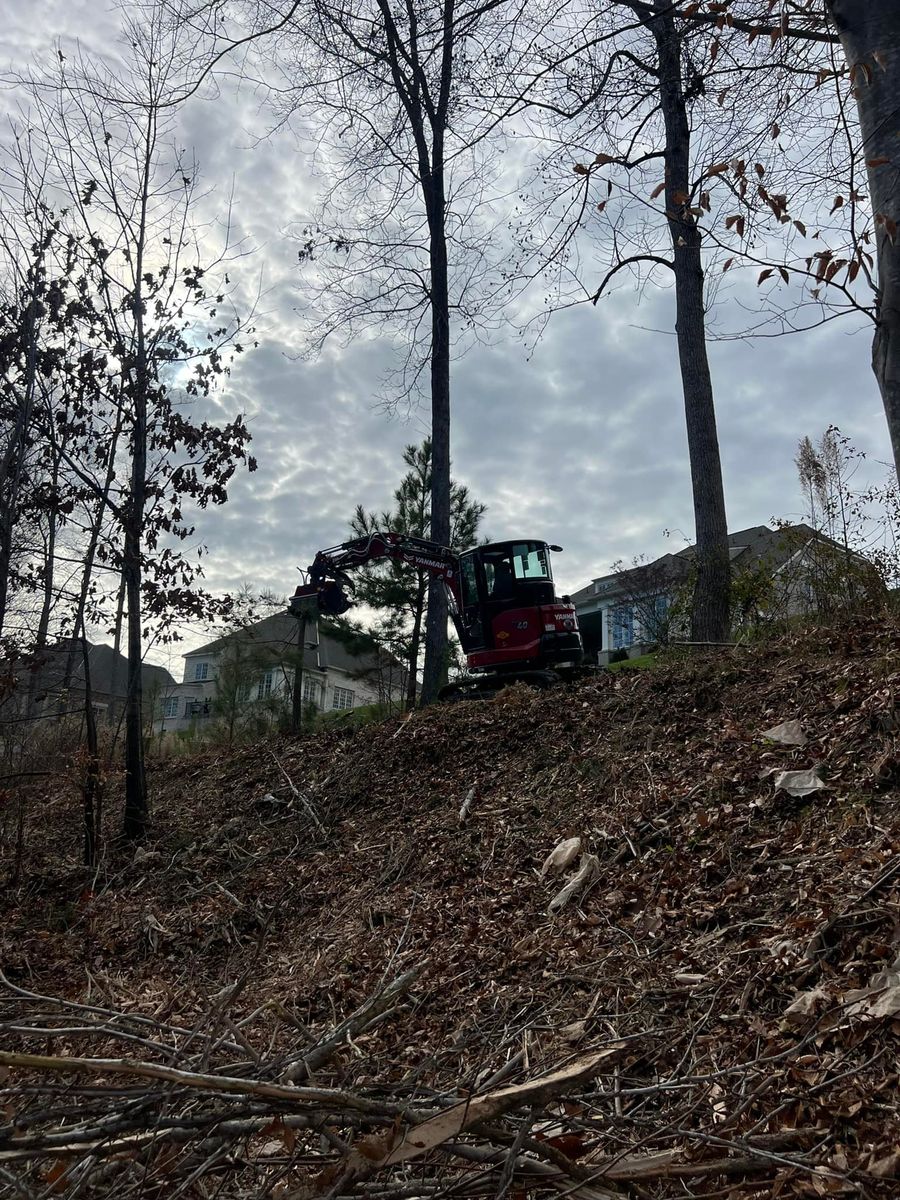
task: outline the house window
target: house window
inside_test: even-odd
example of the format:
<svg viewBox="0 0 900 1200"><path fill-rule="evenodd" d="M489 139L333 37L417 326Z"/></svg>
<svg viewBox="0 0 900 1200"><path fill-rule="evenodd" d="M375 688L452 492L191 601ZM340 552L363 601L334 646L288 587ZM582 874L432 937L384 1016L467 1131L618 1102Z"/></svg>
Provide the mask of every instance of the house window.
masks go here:
<svg viewBox="0 0 900 1200"><path fill-rule="evenodd" d="M633 609L626 605L621 605L612 610L611 617L612 649L624 649L630 647L634 640L634 616Z"/></svg>
<svg viewBox="0 0 900 1200"><path fill-rule="evenodd" d="M352 709L354 702L354 691L339 687L335 687L333 696L332 709L336 710L345 709Z"/></svg>
<svg viewBox="0 0 900 1200"><path fill-rule="evenodd" d="M163 718L177 718L179 709L179 699L176 695L165 699L163 705Z"/></svg>
<svg viewBox="0 0 900 1200"><path fill-rule="evenodd" d="M303 701L318 707L320 704L320 692L319 685L315 680L305 679L303 683Z"/></svg>
<svg viewBox="0 0 900 1200"><path fill-rule="evenodd" d="M257 699L261 700L267 697L272 693L274 678L274 671L270 670L265 673L261 678L257 687Z"/></svg>
<svg viewBox="0 0 900 1200"><path fill-rule="evenodd" d="M191 718L198 718L209 717L211 713L209 700L188 700L185 706L185 716Z"/></svg>
<svg viewBox="0 0 900 1200"><path fill-rule="evenodd" d="M194 667L194 680L205 680L208 678L209 668L209 662L203 662L201 663L196 663Z"/></svg>

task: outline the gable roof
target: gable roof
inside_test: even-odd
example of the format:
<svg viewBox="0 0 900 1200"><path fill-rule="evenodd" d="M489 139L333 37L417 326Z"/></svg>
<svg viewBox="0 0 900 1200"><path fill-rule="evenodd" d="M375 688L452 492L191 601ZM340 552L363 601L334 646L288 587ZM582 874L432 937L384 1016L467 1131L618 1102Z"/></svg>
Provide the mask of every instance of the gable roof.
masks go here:
<svg viewBox="0 0 900 1200"><path fill-rule="evenodd" d="M736 562L742 569L763 562L773 572L783 565L812 540L844 550L838 543L803 522L776 529L763 525L754 526L728 534L728 542L731 562ZM666 554L655 560L629 569L596 578L589 584L571 595L576 604L617 589L616 584L625 582L628 576L640 572L655 572L661 585L681 582L687 577L692 559L696 552L696 545L690 545L677 552Z"/></svg>
<svg viewBox="0 0 900 1200"><path fill-rule="evenodd" d="M240 630L220 637L182 656L187 660L220 655L230 645L237 641L275 660L287 654L296 654L301 623L289 613L276 613ZM386 651L356 653L340 639L311 623L307 626L307 642L317 641L315 647L305 646L303 661L304 670L326 670L330 667L354 676L374 671L388 663L398 670L402 670L402 664Z"/></svg>

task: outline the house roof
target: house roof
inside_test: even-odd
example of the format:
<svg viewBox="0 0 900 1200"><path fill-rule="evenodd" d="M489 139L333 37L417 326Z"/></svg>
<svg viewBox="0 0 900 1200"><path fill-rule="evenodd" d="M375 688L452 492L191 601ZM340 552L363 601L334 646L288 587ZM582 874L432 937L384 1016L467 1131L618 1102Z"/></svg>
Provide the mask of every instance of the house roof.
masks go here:
<svg viewBox="0 0 900 1200"><path fill-rule="evenodd" d="M254 649L277 658L287 653L296 652L301 625L295 617L287 613L276 613L236 632L222 636L184 655L188 660L218 655L237 639ZM307 628L307 642L317 641L315 647L307 646L304 651L304 670L326 670L330 667L354 675L376 670L382 665L392 662L398 670L402 665L384 650L379 655L371 652L356 653L341 639L310 623Z"/></svg>
<svg viewBox="0 0 900 1200"><path fill-rule="evenodd" d="M35 661L38 690L51 691L62 686L66 671L66 664L71 648L76 648L70 687L78 691L85 690L84 663L80 642L64 638L59 643L46 647ZM92 692L123 699L127 693L127 658L109 645L87 643L88 662ZM144 692L165 691L175 686L175 680L165 668L145 663L141 669L142 688Z"/></svg>
<svg viewBox="0 0 900 1200"><path fill-rule="evenodd" d="M730 559L742 568L749 566L756 562L765 562L773 572L786 562L812 539L837 546L834 541L803 522L777 529L760 525L737 531L728 535ZM667 554L649 563L594 579L585 587L572 594L572 600L577 604L618 589L616 585L623 582L633 572L655 572L661 584L679 581L687 576L690 562L696 551L696 545L690 545L679 551Z"/></svg>

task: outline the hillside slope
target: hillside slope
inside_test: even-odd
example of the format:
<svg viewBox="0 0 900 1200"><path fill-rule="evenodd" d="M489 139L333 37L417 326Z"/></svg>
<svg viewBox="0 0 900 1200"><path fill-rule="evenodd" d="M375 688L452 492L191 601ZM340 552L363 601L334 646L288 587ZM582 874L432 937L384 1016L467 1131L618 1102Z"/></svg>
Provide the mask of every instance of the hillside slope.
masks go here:
<svg viewBox="0 0 900 1200"><path fill-rule="evenodd" d="M35 1048L27 1030L48 1007L23 991L89 1002L105 1013L137 1012L204 1037L216 1028L255 1078L275 1078L393 979L413 970L379 1016L337 1040L312 1073L317 1081L369 1096L445 1103L468 1090L529 1079L604 1048L612 1055L558 1105L526 1106L458 1152L469 1167L487 1143L470 1195L520 1187L542 1152L559 1175L541 1187L595 1196L894 1195L898 1194L897 1036L900 1026L900 934L898 628L872 625L674 663L652 671L608 674L547 694L512 688L492 702L441 707L352 732L273 742L156 767L154 836L132 857L114 850L105 875L91 881L59 847L78 845L73 799L50 791L38 800L48 839L30 858L28 881L9 897L0 947L7 981L4 1044ZM311 1196L332 1186L335 1149L317 1155L291 1137L281 1149L279 1184ZM369 1195L429 1195L463 1186L443 1156L441 1169L400 1167L379 1161L387 1176ZM105 1033L41 1035L45 1054L97 1054ZM823 786L802 797L776 789L777 772L814 769ZM248 1183L248 1149L232 1180L235 1195L265 1195L258 1162ZM559 841L580 837L579 855L561 872L540 867ZM806 744L782 745L762 733L787 720L799 721ZM585 886L552 912L550 903L581 866Z"/></svg>

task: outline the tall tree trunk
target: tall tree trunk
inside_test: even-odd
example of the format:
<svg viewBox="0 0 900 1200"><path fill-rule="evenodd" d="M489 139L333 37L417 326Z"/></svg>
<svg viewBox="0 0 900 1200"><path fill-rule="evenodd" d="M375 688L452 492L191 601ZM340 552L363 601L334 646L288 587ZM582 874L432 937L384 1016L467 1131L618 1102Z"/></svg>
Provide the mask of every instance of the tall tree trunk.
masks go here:
<svg viewBox="0 0 900 1200"><path fill-rule="evenodd" d="M660 97L666 132L666 209L673 250L676 309L676 332L684 399L696 532L696 569L691 628L693 640L723 642L729 635L730 573L725 505L712 385L706 345L702 235L696 222L687 209L685 197L690 194L690 127L682 83L681 46L669 0L656 0L656 10L651 17L643 4L641 15L653 32L658 52Z"/></svg>
<svg viewBox="0 0 900 1200"><path fill-rule="evenodd" d="M407 666L406 708L409 712L415 709L417 700L417 674L421 640L422 623L428 584L427 577L420 574L417 587L416 600Z"/></svg>
<svg viewBox="0 0 900 1200"><path fill-rule="evenodd" d="M430 267L432 334L431 357L431 430L432 454L431 540L449 547L451 530L450 497L450 332L448 266L445 222L446 214L443 173L440 169L429 181L431 195L428 211L430 242ZM425 655L421 699L423 705L433 702L446 679L447 665L447 631L448 611L445 585L441 579L431 579L429 589L425 642Z"/></svg>
<svg viewBox="0 0 900 1200"><path fill-rule="evenodd" d="M125 730L125 796L123 832L128 839L139 839L146 832L149 816L144 757L142 716L141 544L146 493L147 421L147 396L146 379L141 371L134 397L131 485L125 521L122 567L126 607L127 656L128 662L124 722Z"/></svg>
<svg viewBox="0 0 900 1200"><path fill-rule="evenodd" d="M27 450L27 435L32 421L36 376L37 334L37 301L34 282L31 299L28 305L22 334L26 355L26 369L21 401L0 460L0 634L2 634L6 621L13 556L13 533L19 508L19 493L24 473Z"/></svg>
<svg viewBox="0 0 900 1200"><path fill-rule="evenodd" d="M854 85L862 137L862 149L867 165L871 205L875 217L878 278L877 326L873 347L872 366L881 393L897 472L900 478L900 186L897 179L900 168L900 122L897 111L900 94L900 4L895 0L826 0L826 4L839 35Z"/></svg>

